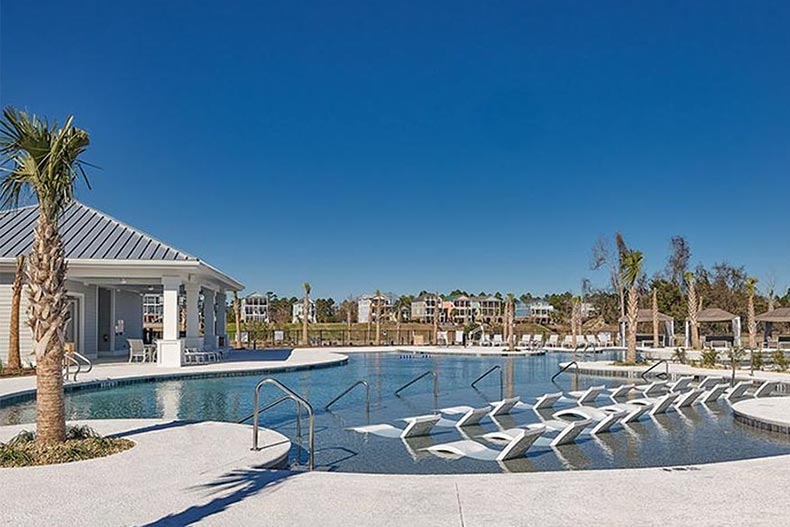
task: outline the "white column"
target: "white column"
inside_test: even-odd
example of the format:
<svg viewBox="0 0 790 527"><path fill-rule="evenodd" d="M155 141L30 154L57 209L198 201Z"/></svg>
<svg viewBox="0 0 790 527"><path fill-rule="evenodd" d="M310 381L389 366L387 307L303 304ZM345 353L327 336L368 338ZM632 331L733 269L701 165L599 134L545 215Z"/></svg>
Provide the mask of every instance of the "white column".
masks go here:
<svg viewBox="0 0 790 527"><path fill-rule="evenodd" d="M216 349L217 345L215 333L215 292L212 290L204 288L203 293L204 300L203 305L204 329L204 347L207 349Z"/></svg>
<svg viewBox="0 0 790 527"><path fill-rule="evenodd" d="M216 336L223 339L225 348L228 346L227 335L226 305L227 299L225 290L221 289L217 292L216 301Z"/></svg>
<svg viewBox="0 0 790 527"><path fill-rule="evenodd" d="M162 277L163 291L163 338L157 341L158 353L158 365L162 367L173 367L177 368L182 366L183 348L183 342L179 337L179 294L181 283L181 279L177 277Z"/></svg>
<svg viewBox="0 0 790 527"><path fill-rule="evenodd" d="M195 283L185 283L186 301L186 333L185 346L189 348L203 349L203 340L200 336L199 331L199 300L200 286Z"/></svg>

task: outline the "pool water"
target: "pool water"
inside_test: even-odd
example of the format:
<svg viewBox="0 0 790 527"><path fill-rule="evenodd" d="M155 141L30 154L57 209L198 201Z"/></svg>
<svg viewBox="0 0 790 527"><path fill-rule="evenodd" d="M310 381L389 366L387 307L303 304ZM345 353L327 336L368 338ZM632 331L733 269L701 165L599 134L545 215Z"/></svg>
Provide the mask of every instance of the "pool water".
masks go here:
<svg viewBox="0 0 790 527"><path fill-rule="evenodd" d="M526 408L498 418L498 424L486 418L478 426L465 428L466 438L453 427L436 427L430 436L404 440L350 432L347 428L382 423L404 428L401 418L431 413L433 409L461 405L480 407L501 397L498 371L482 380L476 389L469 386L474 379L491 367L499 364L503 373L503 396L519 396L528 404L546 392L577 390L600 384L614 386L626 380L564 373L554 385L549 378L557 372L559 362L569 360L571 355L559 353L527 357L479 357L394 353L350 354L347 365L267 375L274 377L310 401L316 412L315 463L319 470L377 473L411 473L415 474L546 471L553 470L687 465L790 453L790 440L785 436L762 431L734 422L727 402L699 405L651 418L645 415L641 420L595 437L582 435L575 444L555 448L538 445L532 447L523 458L505 462L442 458L424 450L431 445L471 438L496 430L541 421L534 411ZM158 418L236 422L251 413L254 387L264 375L252 375L130 384L107 389L77 391L67 394L66 409L68 419ZM261 424L296 439L294 404L287 402L261 415ZM35 421L35 402L30 401L0 408L0 425L25 423ZM370 384L370 413L365 412L364 389L358 387L327 412L322 408L345 388L361 378ZM393 392L416 376L433 369L439 376L439 395L435 400L431 376L419 381L396 397ZM307 422L304 418L302 445L294 444L292 460L306 462ZM271 402L282 394L268 385L262 390L262 403ZM547 419L562 406L541 414ZM611 404L601 396L597 405ZM495 450L502 447L478 440Z"/></svg>

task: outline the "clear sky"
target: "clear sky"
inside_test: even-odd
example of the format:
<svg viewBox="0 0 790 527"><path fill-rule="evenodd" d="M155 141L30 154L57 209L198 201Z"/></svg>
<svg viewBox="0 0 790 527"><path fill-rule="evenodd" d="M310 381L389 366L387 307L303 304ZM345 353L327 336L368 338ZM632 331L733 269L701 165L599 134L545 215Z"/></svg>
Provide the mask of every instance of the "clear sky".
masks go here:
<svg viewBox="0 0 790 527"><path fill-rule="evenodd" d="M93 191L80 190L80 199L216 265L254 289L295 295L307 279L317 296L345 296L379 289L397 292L454 289L544 293L551 290L579 290L583 276L603 285L606 276L589 271L590 248L598 237L622 230L629 245L644 251L648 273L664 266L671 235L682 234L690 240L693 264L727 260L762 278L774 275L780 290L788 286L790 155L790 3L783 1L564 2L559 0L500 2L390 2L44 1L1 0L0 9L0 101L53 118L72 114L93 139L87 159L103 168L92 173Z"/></svg>

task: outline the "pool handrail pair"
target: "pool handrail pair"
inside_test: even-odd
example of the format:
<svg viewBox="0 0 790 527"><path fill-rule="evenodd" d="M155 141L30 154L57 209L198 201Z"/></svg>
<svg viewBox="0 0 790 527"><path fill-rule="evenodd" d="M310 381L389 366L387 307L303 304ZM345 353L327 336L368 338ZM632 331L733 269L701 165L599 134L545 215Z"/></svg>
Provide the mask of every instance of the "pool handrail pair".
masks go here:
<svg viewBox="0 0 790 527"><path fill-rule="evenodd" d="M576 370L577 374L578 372L579 366L577 362L576 361L572 361L561 367L559 371L552 376L551 381L552 382L560 375L563 373L572 366L574 366Z"/></svg>
<svg viewBox="0 0 790 527"><path fill-rule="evenodd" d="M365 387L365 395L366 411L369 415L370 409L370 387L368 382L364 380L359 380L353 383L327 404L324 408L327 411L337 402L356 387L361 385Z"/></svg>
<svg viewBox="0 0 790 527"><path fill-rule="evenodd" d="M500 365L495 365L490 368L478 377L471 383L471 387L476 388L476 384L483 379L498 369L499 370L500 398L502 398L503 394L504 380L503 375L503 371Z"/></svg>
<svg viewBox="0 0 790 527"><path fill-rule="evenodd" d="M78 374L82 373L82 365L84 364L88 366L84 373L89 373L92 369L93 365L91 360L83 355L75 351L70 351L65 353L64 352L63 360L64 380L67 381L70 374L70 368L72 365L76 366L76 370L73 375L73 380L77 381Z"/></svg>
<svg viewBox="0 0 790 527"><path fill-rule="evenodd" d="M417 382L422 379L428 376L433 376L433 387L434 397L438 397L438 374L435 370L430 370L423 373L410 381L399 388L394 392L395 396L399 396L399 393Z"/></svg>
<svg viewBox="0 0 790 527"><path fill-rule="evenodd" d="M307 410L309 422L308 423L309 428L308 451L308 466L309 470L314 470L314 412L312 407L308 401L289 388L279 381L273 378L265 378L256 384L254 395L254 410L252 415L253 423L253 439L252 450L258 451L258 440L259 414L267 409L271 408L287 400L292 400L296 403L297 411L297 437L301 439L301 408L303 407ZM266 384L270 384L281 390L285 396L261 409L259 406L260 392L261 388ZM247 417L242 422L250 419Z"/></svg>

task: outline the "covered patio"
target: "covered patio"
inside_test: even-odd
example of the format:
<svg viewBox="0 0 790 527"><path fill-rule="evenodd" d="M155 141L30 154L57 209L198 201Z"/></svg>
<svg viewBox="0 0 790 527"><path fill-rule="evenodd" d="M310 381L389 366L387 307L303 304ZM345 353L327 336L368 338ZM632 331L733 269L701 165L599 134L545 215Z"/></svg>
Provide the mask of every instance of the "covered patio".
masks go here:
<svg viewBox="0 0 790 527"><path fill-rule="evenodd" d="M109 360L129 357L129 341L144 341L144 297L161 296L158 315L161 320L161 337L155 343L157 365L164 367L182 367L188 351L210 351L226 348L226 294L243 288L242 284L198 258L170 246L99 211L80 203L73 203L63 215L59 224L68 265L67 288L71 317L66 330L66 340L70 348L92 360L100 359ZM37 215L36 206L0 213L0 304L9 306L16 256L29 254ZM33 346L32 335L26 325L27 295L23 292L21 300L20 350L23 362L31 362ZM9 310L1 310L0 315L0 359L5 360L8 352Z"/></svg>
<svg viewBox="0 0 790 527"><path fill-rule="evenodd" d="M781 307L756 316L755 319L758 323L764 324L764 329L763 348L774 349L790 349L790 335L778 335L774 338L774 324L783 324L786 331L790 324L790 307Z"/></svg>
<svg viewBox="0 0 790 527"><path fill-rule="evenodd" d="M732 334L722 334L704 335L700 331L700 339L702 347L711 348L718 348L739 347L741 344L742 329L741 324L741 317L728 312L720 308L712 307L701 310L698 314L697 318L698 324L709 323L707 324L726 323L731 323ZM685 330L685 347L691 347L690 321L686 319Z"/></svg>
<svg viewBox="0 0 790 527"><path fill-rule="evenodd" d="M674 333L674 320L669 316L660 312L658 313L659 329L659 343L654 342L654 338L652 326L653 322L653 311L649 308L639 308L637 316L637 345L641 347L665 347L673 345ZM620 340L623 346L626 346L627 326L627 317L620 318ZM647 333L639 333L639 328L640 324L644 327L645 324L650 324L650 331Z"/></svg>

